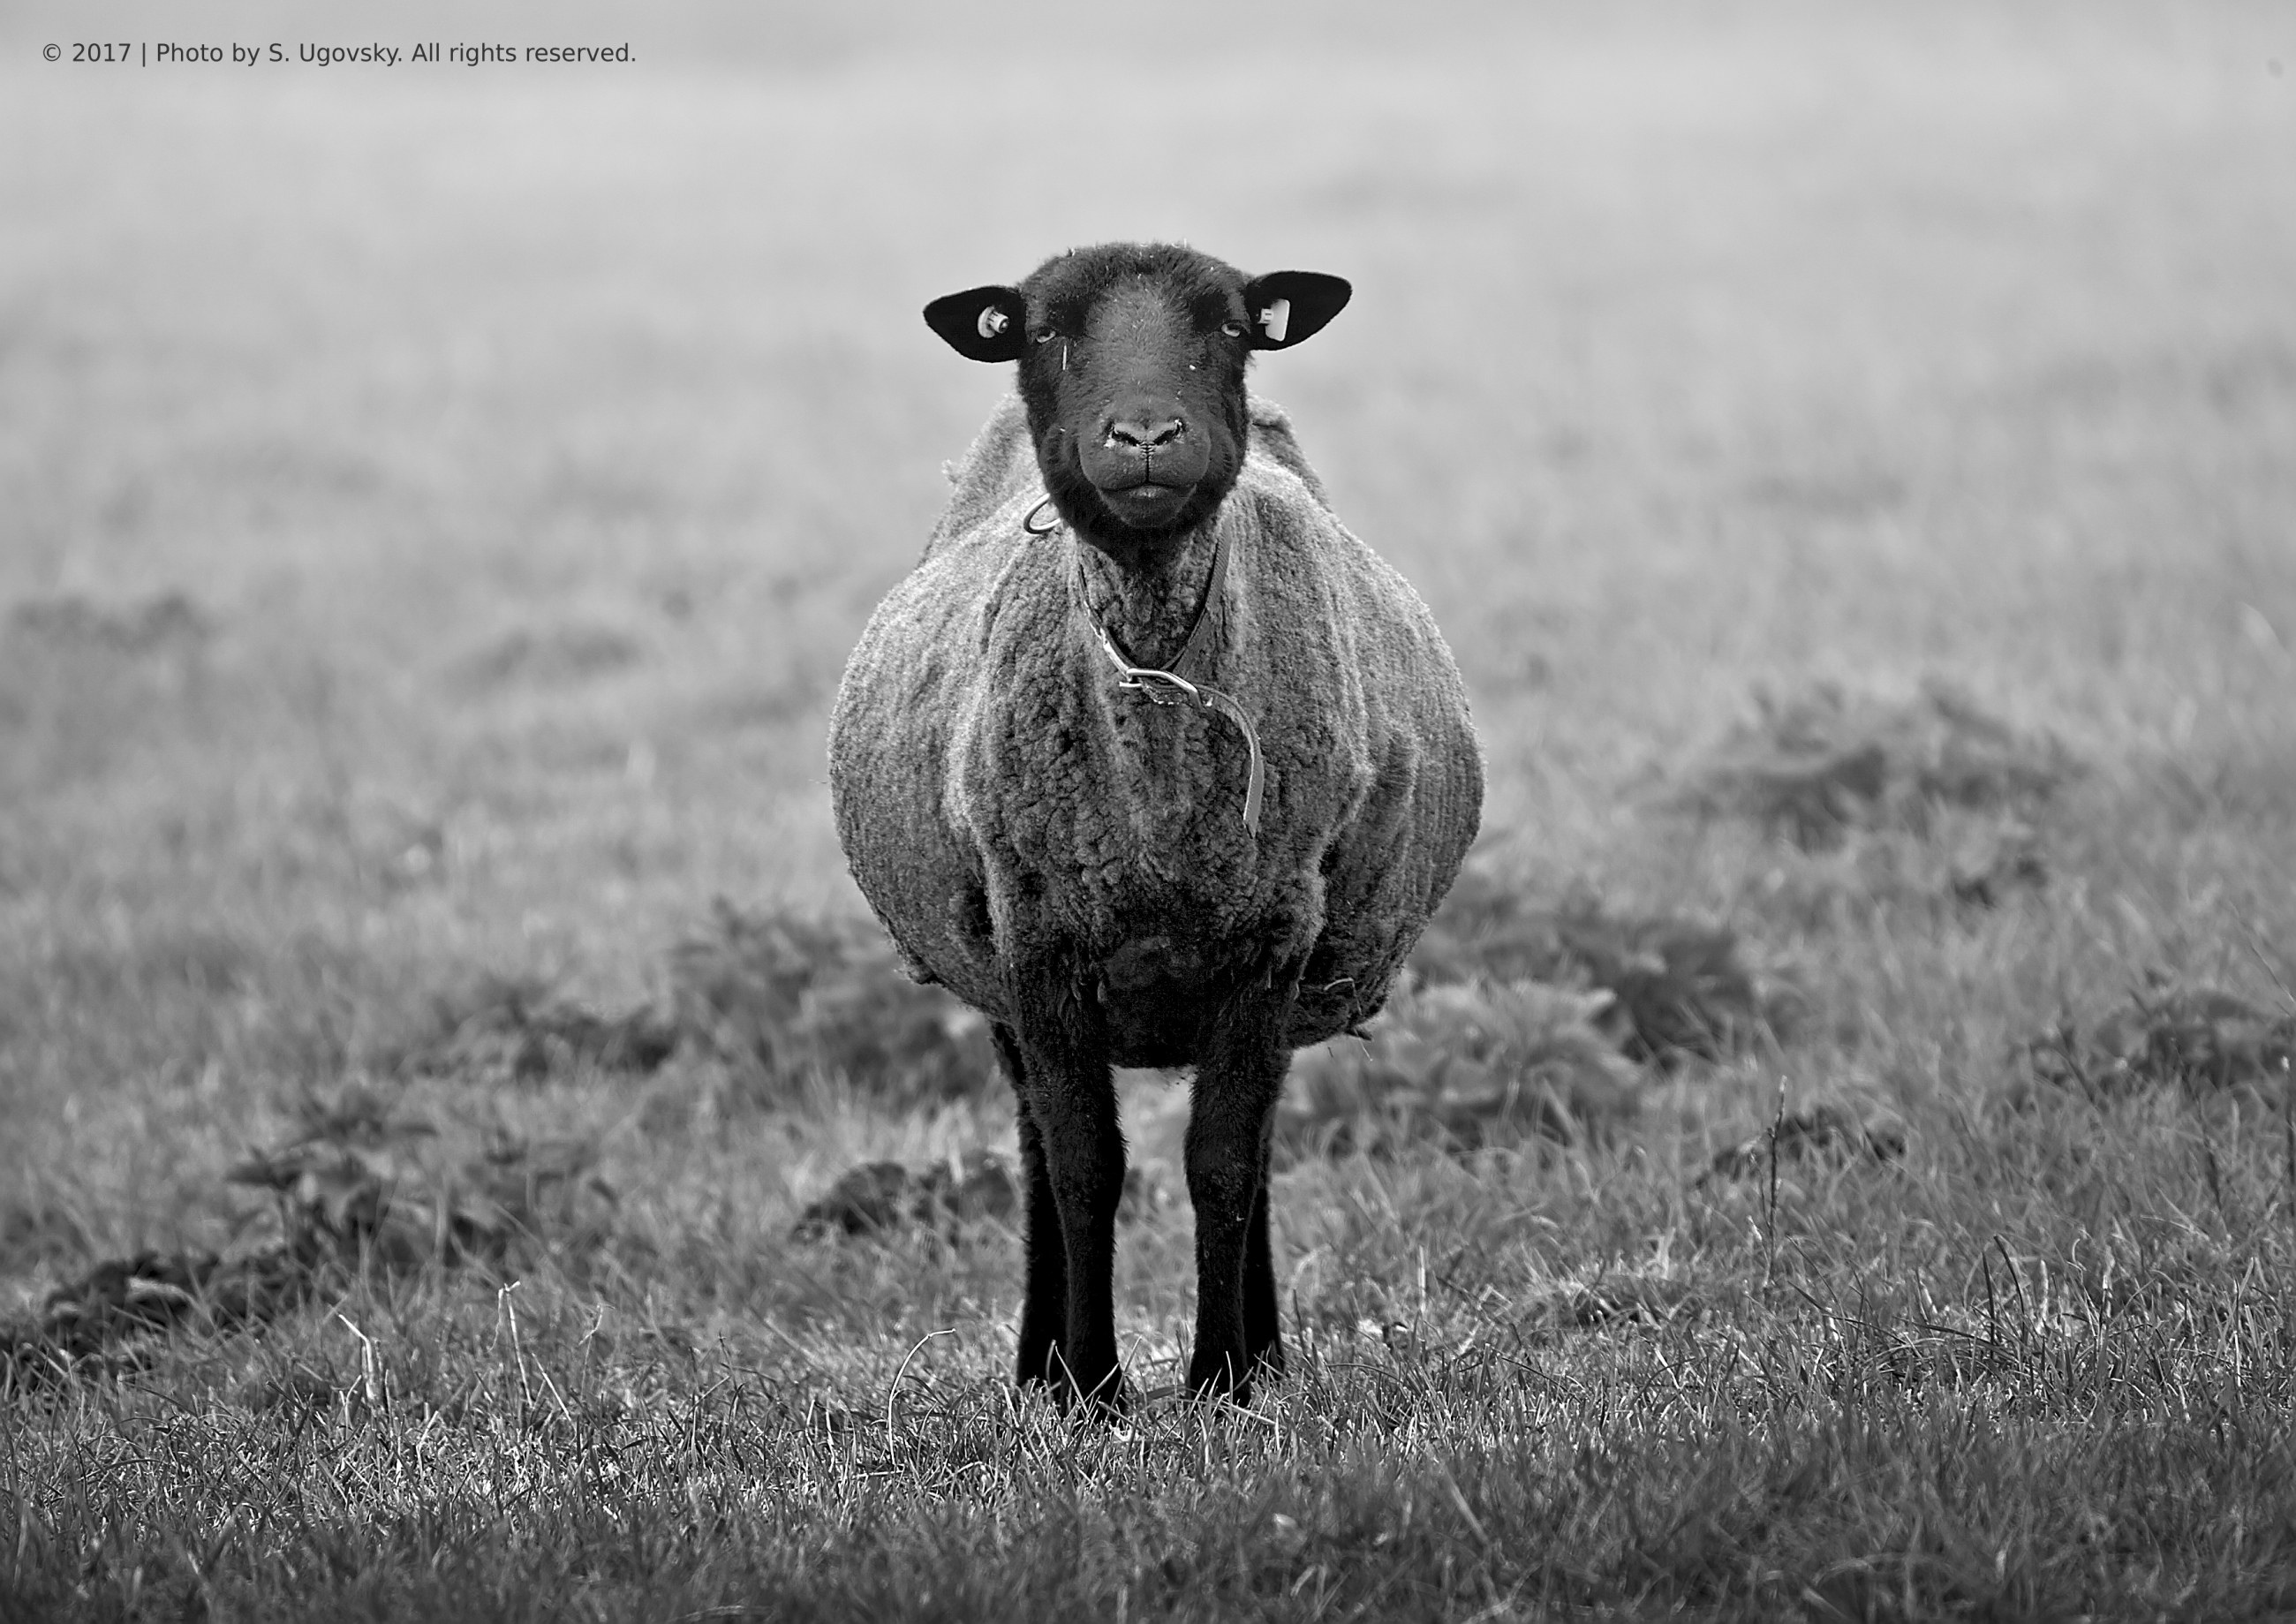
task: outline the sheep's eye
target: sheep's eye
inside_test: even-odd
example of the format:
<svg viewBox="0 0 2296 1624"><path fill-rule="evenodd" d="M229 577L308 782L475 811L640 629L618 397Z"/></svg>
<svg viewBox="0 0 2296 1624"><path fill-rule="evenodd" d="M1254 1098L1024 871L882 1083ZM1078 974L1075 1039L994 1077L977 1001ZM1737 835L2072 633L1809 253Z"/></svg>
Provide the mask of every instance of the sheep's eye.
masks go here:
<svg viewBox="0 0 2296 1624"><path fill-rule="evenodd" d="M1055 330L1047 328L1037 332L1033 335L1034 342L1039 345L1047 343L1059 335Z"/></svg>
<svg viewBox="0 0 2296 1624"><path fill-rule="evenodd" d="M1241 320L1230 319L1222 324L1220 330L1223 334L1232 339L1240 339L1245 335L1246 326Z"/></svg>

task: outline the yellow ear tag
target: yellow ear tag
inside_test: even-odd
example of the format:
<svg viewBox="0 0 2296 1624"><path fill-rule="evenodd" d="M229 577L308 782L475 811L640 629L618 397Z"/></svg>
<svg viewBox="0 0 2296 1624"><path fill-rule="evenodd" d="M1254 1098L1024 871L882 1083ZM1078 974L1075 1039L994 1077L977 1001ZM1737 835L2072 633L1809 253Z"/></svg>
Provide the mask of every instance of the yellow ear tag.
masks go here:
<svg viewBox="0 0 2296 1624"><path fill-rule="evenodd" d="M1259 321L1268 340L1276 343L1283 342L1287 331L1290 305L1289 299L1277 299L1261 311Z"/></svg>
<svg viewBox="0 0 2296 1624"><path fill-rule="evenodd" d="M1009 317L1004 311L993 304L982 309L977 320L977 331L983 339L995 338L1003 332L1009 324Z"/></svg>

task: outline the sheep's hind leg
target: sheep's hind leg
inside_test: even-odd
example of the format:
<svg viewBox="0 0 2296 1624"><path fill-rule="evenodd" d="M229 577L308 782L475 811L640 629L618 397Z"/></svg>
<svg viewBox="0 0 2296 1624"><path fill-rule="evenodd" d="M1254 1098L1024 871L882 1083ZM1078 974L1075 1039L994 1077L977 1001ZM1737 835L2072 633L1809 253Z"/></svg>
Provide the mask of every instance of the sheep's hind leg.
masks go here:
<svg viewBox="0 0 2296 1624"><path fill-rule="evenodd" d="M995 1044L1016 1094L1018 1136L1023 1183L1026 1267L1025 1296L1019 1334L1017 1380L1022 1384L1058 1382L1064 1367L1061 1344L1066 1319L1067 1265L1059 1215L1040 1131L1029 1108L1029 1083L1019 1041L1010 1029L999 1023L991 1029Z"/></svg>
<svg viewBox="0 0 2296 1624"><path fill-rule="evenodd" d="M1116 1216L1124 1181L1125 1156L1103 1019L1087 978L1057 970L1015 977L1020 997L1015 1046L1025 1078L1021 1111L1037 1144L1030 1170L1029 1292L1021 1335L1022 1379L1030 1378L1034 1357L1065 1403L1079 1397L1108 1410L1122 1410L1128 1398L1117 1356L1113 1321L1112 1282ZM1038 1211L1048 1211L1057 1228L1038 1240ZM1055 1244L1062 1267L1056 1278L1048 1267ZM1064 1312L1055 1312L1055 1289L1064 1285Z"/></svg>
<svg viewBox="0 0 2296 1624"><path fill-rule="evenodd" d="M1290 1001L1288 978L1277 976L1273 989L1254 982L1224 1006L1209 1024L1201 1043L1185 1150L1188 1185L1195 1218L1198 1286L1196 1339L1187 1379L1194 1389L1248 1401L1254 1371L1277 1374L1283 1366L1267 1210L1267 1149L1272 1114L1290 1059L1281 1038Z"/></svg>

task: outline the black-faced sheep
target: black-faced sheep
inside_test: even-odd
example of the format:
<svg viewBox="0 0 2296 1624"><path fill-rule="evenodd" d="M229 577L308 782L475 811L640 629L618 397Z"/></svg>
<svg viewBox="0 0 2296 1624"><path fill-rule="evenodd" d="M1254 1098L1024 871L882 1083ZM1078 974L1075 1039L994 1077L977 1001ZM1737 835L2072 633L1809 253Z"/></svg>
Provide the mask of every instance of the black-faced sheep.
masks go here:
<svg viewBox="0 0 2296 1624"><path fill-rule="evenodd" d="M1281 412L1246 398L1248 357L1311 337L1349 297L1339 278L1291 271L1254 278L1184 246L1112 244L1055 257L1016 287L983 287L934 301L927 322L971 359L1019 362L1019 386L977 437L923 557L870 619L843 677L829 740L839 833L857 880L913 969L985 1013L1015 1088L1027 1196L1027 1292L1019 1341L1019 1377L1114 1407L1124 1401L1111 1300L1114 1226L1126 1166L1111 1066L1195 1068L1184 1160L1197 1233L1198 1309L1189 1382L1244 1399L1253 1374L1283 1368L1267 1210L1271 1116L1293 1048L1347 1031L1374 1014L1478 830L1482 772L1460 677L1428 610L1402 578L1335 520Z"/></svg>

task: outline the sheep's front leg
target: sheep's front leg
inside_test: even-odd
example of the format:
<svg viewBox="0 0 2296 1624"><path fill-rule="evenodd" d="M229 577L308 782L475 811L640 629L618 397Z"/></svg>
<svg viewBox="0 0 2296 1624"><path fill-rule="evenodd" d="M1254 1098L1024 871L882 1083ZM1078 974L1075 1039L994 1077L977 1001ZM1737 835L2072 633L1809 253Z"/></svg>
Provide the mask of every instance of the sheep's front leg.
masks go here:
<svg viewBox="0 0 2296 1624"><path fill-rule="evenodd" d="M1030 1087L1026 1062L1014 1032L998 1023L991 1029L995 1044L1015 1092L1018 1140L1022 1170L1026 1260L1025 1298L1019 1333L1017 1379L1023 1384L1058 1382L1066 1365L1062 1342L1066 1324L1068 1288L1065 1244L1042 1136L1029 1110Z"/></svg>
<svg viewBox="0 0 2296 1624"><path fill-rule="evenodd" d="M1127 1397L1115 1349L1112 1284L1116 1217L1122 1193L1125 1158L1104 1021L1090 981L1070 965L1041 965L1015 978L1017 1072L1023 1079L1021 1090L1021 1144L1029 1177L1029 1293L1021 1334L1021 1379L1050 1379L1064 1402L1079 1396L1110 1409L1122 1409ZM1055 1316L1056 1293L1066 1300Z"/></svg>
<svg viewBox="0 0 2296 1624"><path fill-rule="evenodd" d="M1184 1154L1196 1234L1198 1304L1195 1345L1188 1374L1193 1388L1247 1401L1254 1373L1280 1374L1283 1365L1268 1233L1267 1174L1273 1112L1290 1060L1281 1038L1291 997L1290 979L1278 975L1272 988L1255 982L1221 1008L1208 1026L1200 1052Z"/></svg>

